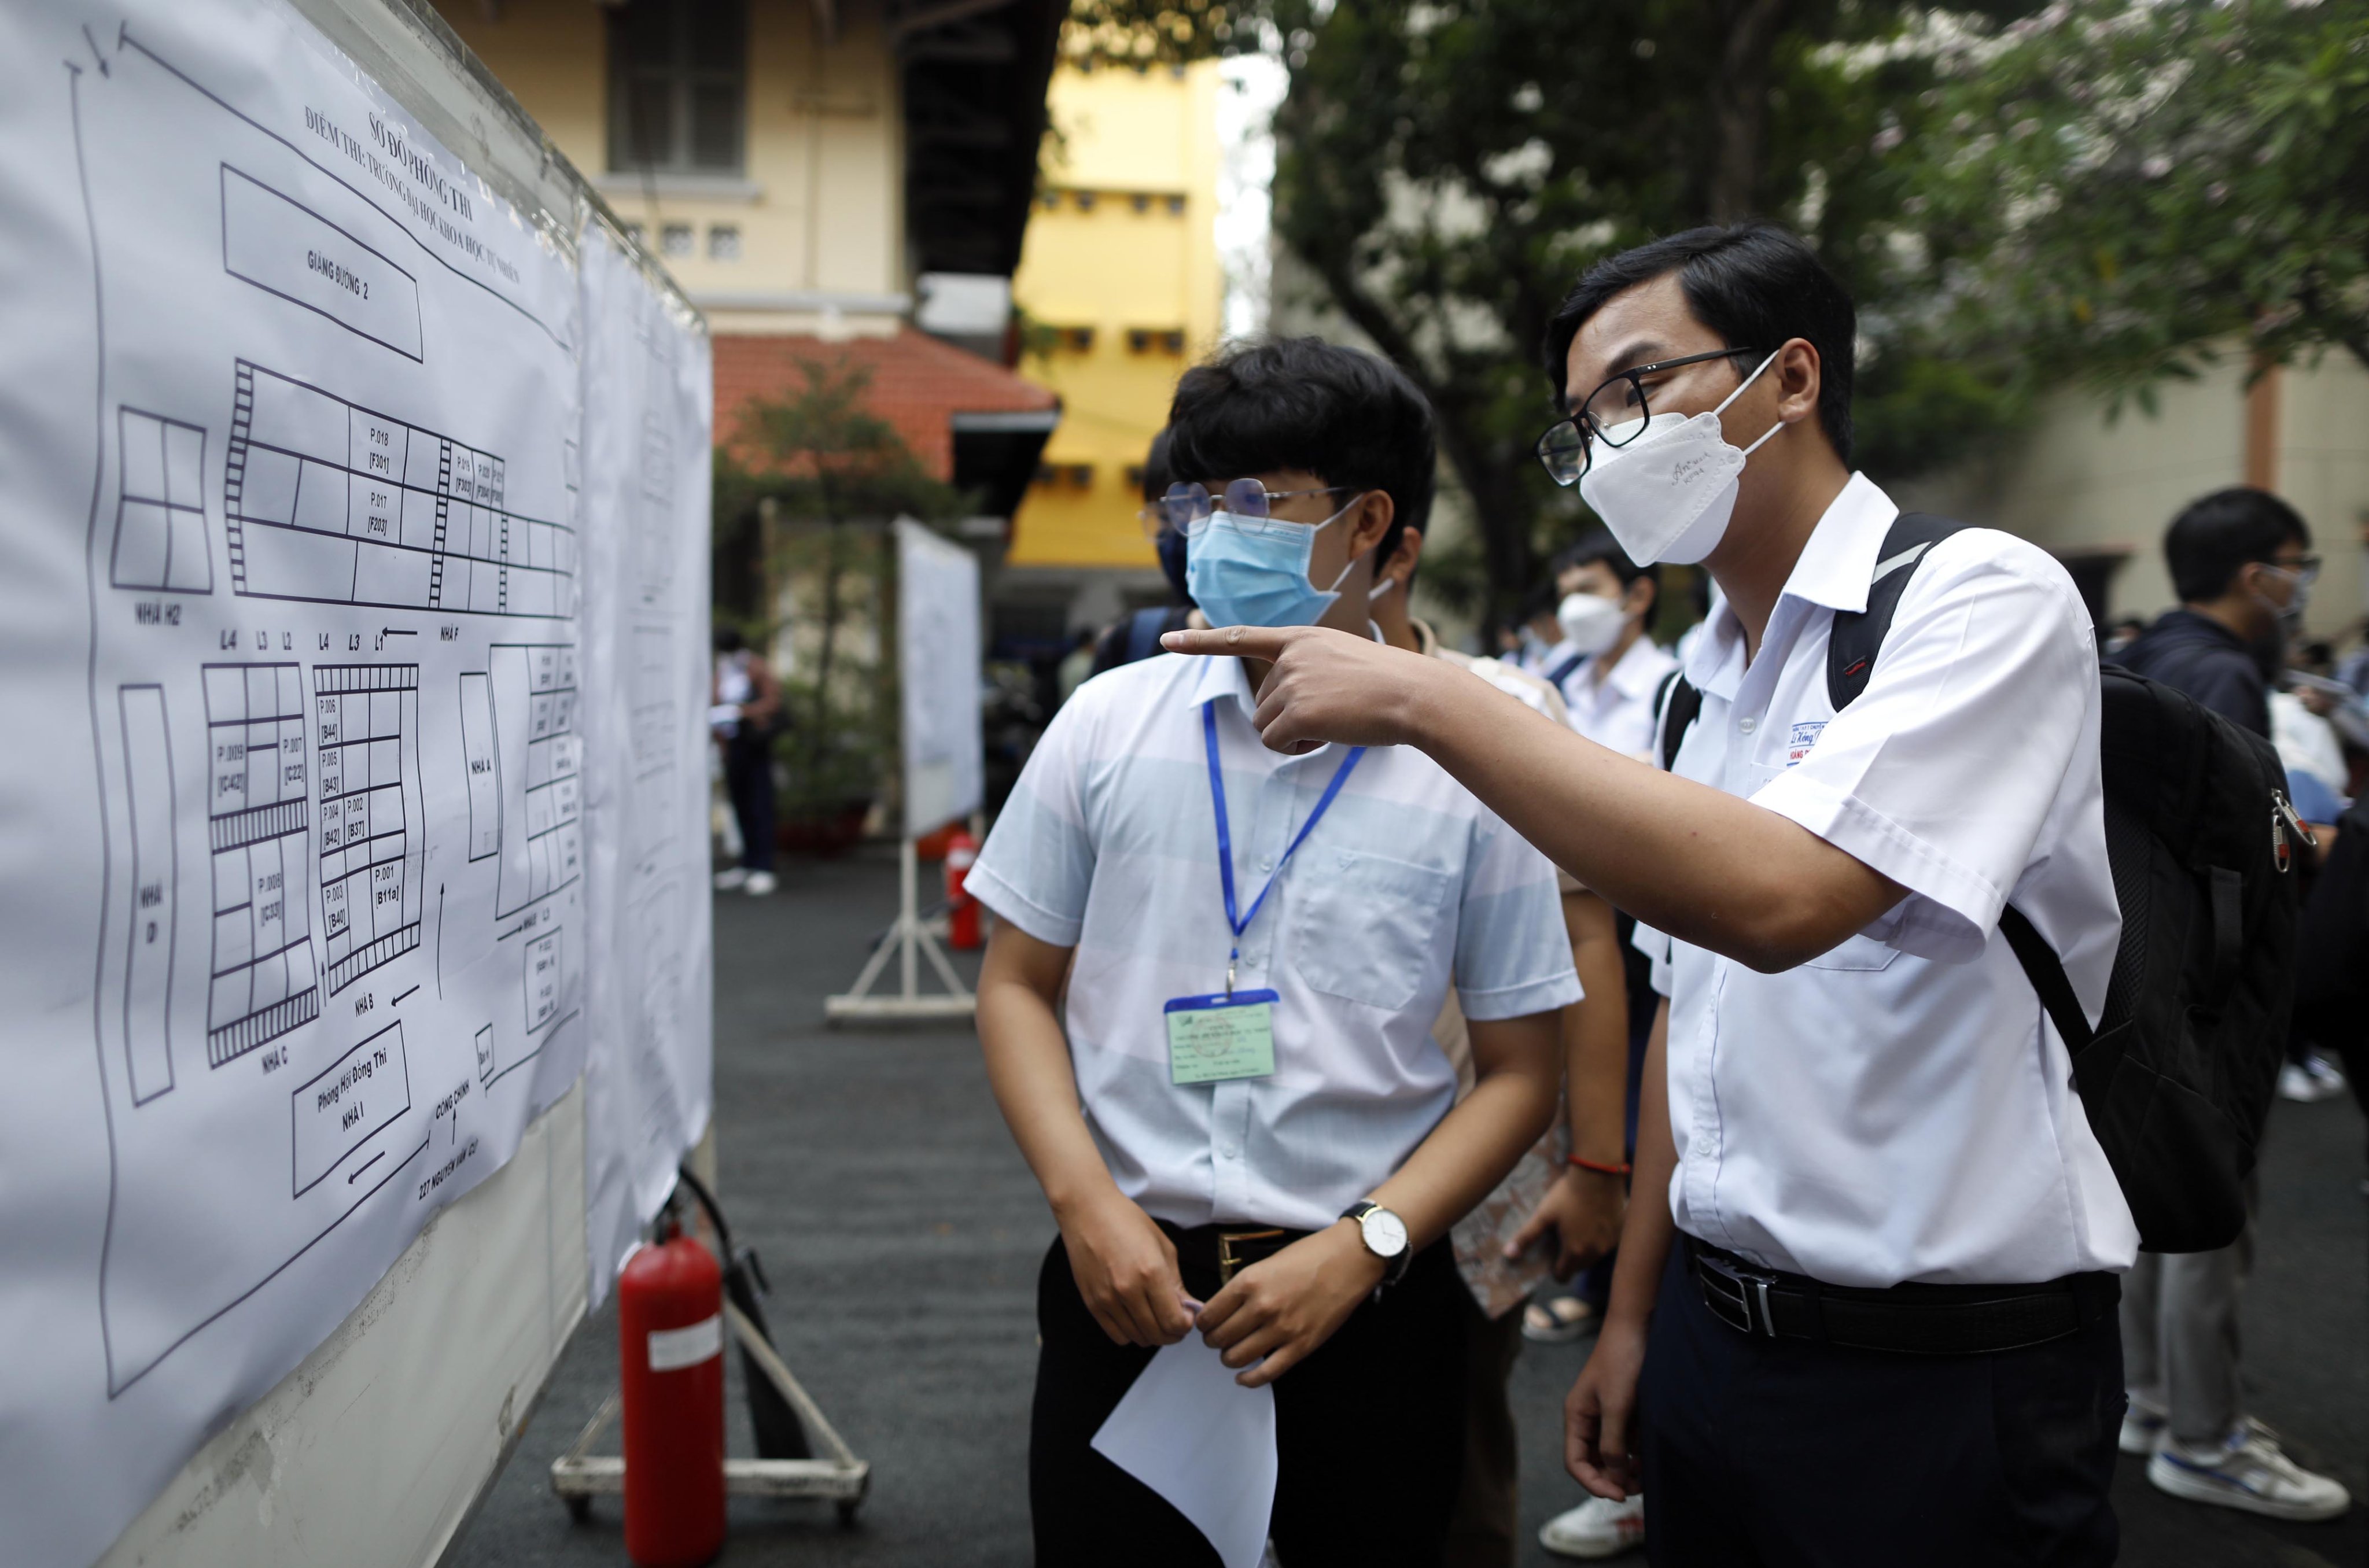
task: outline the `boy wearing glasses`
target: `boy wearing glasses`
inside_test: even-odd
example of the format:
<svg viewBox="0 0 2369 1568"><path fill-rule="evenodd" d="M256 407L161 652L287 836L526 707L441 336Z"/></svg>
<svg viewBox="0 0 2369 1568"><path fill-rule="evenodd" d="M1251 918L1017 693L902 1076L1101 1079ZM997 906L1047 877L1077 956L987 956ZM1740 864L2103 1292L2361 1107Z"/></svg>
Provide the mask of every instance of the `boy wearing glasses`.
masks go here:
<svg viewBox="0 0 2369 1568"><path fill-rule="evenodd" d="M1212 1564L1216 1552L1183 1516L1090 1444L1157 1348L1198 1333L1247 1387L1273 1384L1280 1471L1269 1531L1286 1562L1438 1562L1459 1481L1464 1391L1462 1308L1448 1229L1497 1184L1552 1118L1559 1087L1559 1009L1579 998L1551 866L1427 759L1411 750L1326 747L1289 759L1261 747L1253 720L1265 666L1157 657L1091 680L1054 719L982 851L968 885L1000 918L978 984L978 1028L997 1099L1060 1225L1039 1281L1040 1356L1030 1446L1037 1563ZM1168 523L1183 532L1192 595L1214 626L1324 625L1367 636L1375 565L1429 509L1435 464L1430 411L1404 377L1369 355L1301 338L1246 348L1184 376L1173 405ZM1470 1030L1477 1085L1459 1102L1455 1071L1430 1035L1453 975ZM1553 727L1514 700L1474 681L1469 696Z"/></svg>

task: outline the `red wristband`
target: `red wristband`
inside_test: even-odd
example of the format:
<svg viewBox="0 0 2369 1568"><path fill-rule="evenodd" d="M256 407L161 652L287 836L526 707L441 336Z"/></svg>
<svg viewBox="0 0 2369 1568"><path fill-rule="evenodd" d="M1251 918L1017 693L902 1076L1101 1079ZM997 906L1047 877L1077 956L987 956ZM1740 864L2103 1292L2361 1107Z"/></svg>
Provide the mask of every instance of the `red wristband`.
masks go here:
<svg viewBox="0 0 2369 1568"><path fill-rule="evenodd" d="M1631 1174L1631 1165L1628 1162L1608 1163L1592 1161L1576 1154L1567 1156L1567 1163L1574 1167L1606 1175L1625 1176Z"/></svg>

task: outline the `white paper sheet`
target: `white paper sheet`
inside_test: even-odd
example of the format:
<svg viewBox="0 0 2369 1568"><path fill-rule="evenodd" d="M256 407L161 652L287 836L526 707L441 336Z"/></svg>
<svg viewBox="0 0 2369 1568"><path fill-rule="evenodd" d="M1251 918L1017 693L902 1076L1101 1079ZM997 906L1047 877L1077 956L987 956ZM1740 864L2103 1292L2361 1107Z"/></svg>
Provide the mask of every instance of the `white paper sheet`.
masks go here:
<svg viewBox="0 0 2369 1568"><path fill-rule="evenodd" d="M1194 1333L1157 1352L1093 1439L1093 1447L1163 1497L1201 1529L1229 1568L1259 1568L1267 1539L1278 1471L1273 1387L1242 1389L1215 1350Z"/></svg>
<svg viewBox="0 0 2369 1568"><path fill-rule="evenodd" d="M692 319L652 289L598 229L586 232L581 248L586 513L598 524L587 532L588 809L594 963L589 972L591 1028L587 1066L587 1224L590 1302L601 1304L639 1230L673 1188L678 1162L707 1125L712 1101L712 974L707 818L710 674L708 561L712 376L708 340Z"/></svg>
<svg viewBox="0 0 2369 1568"><path fill-rule="evenodd" d="M290 10L255 0L67 0L0 9L0 1560L31 1568L87 1564L200 1444L335 1330L430 1219L510 1159L525 1126L583 1070L587 965L629 950L667 963L608 982L681 1030L662 1134L705 1112L705 900L680 885L672 906L623 868L665 860L625 830L678 812L689 855L703 853L698 750L635 768L630 739L703 730L704 624L696 612L587 620L588 535L617 525L583 509L580 297L570 242L515 211ZM704 341L673 364L674 510L704 518L706 443ZM597 931L589 918L595 833L610 834L616 914ZM704 604L704 567L669 530L658 571ZM635 713L635 651L648 655L680 724ZM641 784L645 804L588 810L587 793Z"/></svg>

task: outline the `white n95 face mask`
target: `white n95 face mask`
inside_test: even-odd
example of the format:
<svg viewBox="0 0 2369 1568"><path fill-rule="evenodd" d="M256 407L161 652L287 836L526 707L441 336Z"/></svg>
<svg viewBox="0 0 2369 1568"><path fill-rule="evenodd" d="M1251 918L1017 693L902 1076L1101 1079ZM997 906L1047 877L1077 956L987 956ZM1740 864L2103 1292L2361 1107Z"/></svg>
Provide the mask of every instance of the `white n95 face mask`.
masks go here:
<svg viewBox="0 0 2369 1568"><path fill-rule="evenodd" d="M1557 610L1557 622L1564 635L1578 652L1592 656L1606 652L1618 641L1627 617L1620 602L1587 592L1574 592L1562 599Z"/></svg>
<svg viewBox="0 0 2369 1568"><path fill-rule="evenodd" d="M1775 350L1714 410L1689 417L1672 412L1654 415L1634 437L1617 446L1599 440L1591 464L1578 483L1582 495L1634 563L1690 565L1701 562L1718 546L1732 516L1740 476L1749 454L1783 427L1780 420L1746 448L1738 449L1724 439L1719 417L1778 357Z"/></svg>

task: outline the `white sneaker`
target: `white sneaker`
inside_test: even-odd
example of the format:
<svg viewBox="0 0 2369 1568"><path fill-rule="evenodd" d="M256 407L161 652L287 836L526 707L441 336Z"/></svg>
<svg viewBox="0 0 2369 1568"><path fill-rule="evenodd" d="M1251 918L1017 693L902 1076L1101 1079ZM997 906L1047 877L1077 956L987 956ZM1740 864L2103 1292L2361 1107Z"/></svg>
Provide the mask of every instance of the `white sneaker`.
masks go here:
<svg viewBox="0 0 2369 1568"><path fill-rule="evenodd" d="M772 893L777 886L774 875L769 871L757 870L749 873L744 885L744 890L750 897L765 897Z"/></svg>
<svg viewBox="0 0 2369 1568"><path fill-rule="evenodd" d="M1549 1551L1561 1556L1588 1560L1608 1558L1644 1545L1644 1501L1642 1494L1634 1494L1622 1503L1596 1497L1550 1519L1540 1529L1539 1542Z"/></svg>
<svg viewBox="0 0 2369 1568"><path fill-rule="evenodd" d="M2346 1082L2340 1070L2316 1053L2307 1053L2301 1062L2290 1062L2282 1067L2278 1081L2278 1092L2282 1098L2299 1103L2314 1103L2330 1098L2344 1092Z"/></svg>
<svg viewBox="0 0 2369 1568"><path fill-rule="evenodd" d="M2168 1413L2160 1404L2131 1394L2121 1427L2118 1444L2121 1453L2140 1457L2151 1456L2159 1446L2169 1425Z"/></svg>
<svg viewBox="0 0 2369 1568"><path fill-rule="evenodd" d="M2172 1495L2290 1520L2315 1521L2335 1518L2350 1507L2347 1489L2333 1478L2309 1472L2284 1455L2273 1433L2251 1419L2242 1423L2224 1444L2195 1446L2167 1438L2149 1460L2146 1475L2153 1486Z"/></svg>
<svg viewBox="0 0 2369 1568"><path fill-rule="evenodd" d="M734 866L715 874L713 880L714 887L719 891L730 891L739 889L748 879L750 874L745 867Z"/></svg>

